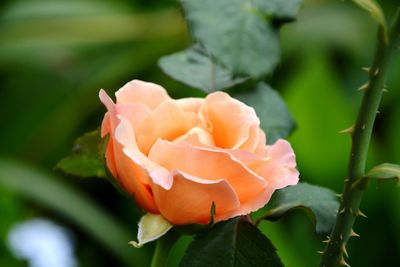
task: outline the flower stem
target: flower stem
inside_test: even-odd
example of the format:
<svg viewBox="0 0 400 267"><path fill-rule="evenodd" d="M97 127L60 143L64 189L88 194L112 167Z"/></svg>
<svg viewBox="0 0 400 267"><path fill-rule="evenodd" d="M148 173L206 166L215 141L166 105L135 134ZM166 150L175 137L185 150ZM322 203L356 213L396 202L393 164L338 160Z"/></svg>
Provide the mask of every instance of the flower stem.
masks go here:
<svg viewBox="0 0 400 267"><path fill-rule="evenodd" d="M334 267L339 265L348 266L343 257L343 253L347 256L346 246L348 239L352 236L357 236L352 229L357 216L363 215L359 210L360 204L365 188L354 186L354 182L365 174L365 168L369 145L376 115L384 91L386 77L389 70L390 61L399 43L400 37L400 7L396 13L389 34L389 44L385 40L383 27L379 28L377 45L373 64L369 71L369 79L367 86L363 87L365 91L352 136L352 145L348 170L348 176L345 180L344 189L339 210L336 218L336 222L322 256L320 267Z"/></svg>
<svg viewBox="0 0 400 267"><path fill-rule="evenodd" d="M179 234L175 231L172 229L166 234L157 240L156 245L151 264L151 267L164 267L166 266L168 257L171 250L176 241L179 239Z"/></svg>

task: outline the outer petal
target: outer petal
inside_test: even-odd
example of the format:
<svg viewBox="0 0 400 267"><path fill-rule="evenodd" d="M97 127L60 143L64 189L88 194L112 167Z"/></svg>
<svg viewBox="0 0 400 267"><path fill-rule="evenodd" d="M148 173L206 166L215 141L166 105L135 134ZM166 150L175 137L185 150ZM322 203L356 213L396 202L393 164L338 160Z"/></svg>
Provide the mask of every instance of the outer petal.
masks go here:
<svg viewBox="0 0 400 267"><path fill-rule="evenodd" d="M154 197L161 214L173 224L208 223L210 218L210 209L214 201L216 207L216 221L227 219L231 217L231 212L239 209L240 203L232 187L225 180L217 180L213 181L201 179L192 176L181 172L174 172L173 185L169 191L157 185L153 186Z"/></svg>
<svg viewBox="0 0 400 267"><path fill-rule="evenodd" d="M238 148L248 140L250 136L250 128L253 126L259 126L259 120L256 115L254 109L237 100L231 98L228 94L221 92L216 92L207 96L205 100L205 105L202 106L200 110L200 115L205 121L205 127L210 129L213 134L216 146L223 148L232 149Z"/></svg>
<svg viewBox="0 0 400 267"><path fill-rule="evenodd" d="M152 110L165 101L170 100L170 98L164 88L156 84L137 80L134 80L129 82L116 92L117 104L137 103L141 103L147 106Z"/></svg>
<svg viewBox="0 0 400 267"><path fill-rule="evenodd" d="M133 133L132 127L127 119L124 119L125 123L121 126L120 118L117 117L116 107L113 102L103 90L101 90L99 95L102 102L104 103L108 110L107 114L104 119L102 128L104 134L111 134L107 148L106 155L107 165L114 176L128 193L132 194L137 202L145 209L151 212L157 213L158 211L151 190L147 173L144 171L128 157L123 153L123 144L116 141L116 136L128 129L127 134ZM135 139L129 139L134 143Z"/></svg>
<svg viewBox="0 0 400 267"><path fill-rule="evenodd" d="M296 168L296 164L295 155L289 143L285 140L279 139L275 144L267 148L267 156L269 159L268 164L260 165L256 172L258 173L268 181L270 185L276 189L280 189L289 185L294 185L298 183L299 179L299 173Z"/></svg>
<svg viewBox="0 0 400 267"><path fill-rule="evenodd" d="M228 153L222 150L215 150L194 146L185 142L177 143L171 143L166 141L158 140L152 148L149 154L150 159L169 170L177 170L196 177L200 177L205 180L216 181L223 179L231 185L237 194L241 203L253 200L253 196L263 190L267 185L264 179L258 176L239 161L234 158Z"/></svg>

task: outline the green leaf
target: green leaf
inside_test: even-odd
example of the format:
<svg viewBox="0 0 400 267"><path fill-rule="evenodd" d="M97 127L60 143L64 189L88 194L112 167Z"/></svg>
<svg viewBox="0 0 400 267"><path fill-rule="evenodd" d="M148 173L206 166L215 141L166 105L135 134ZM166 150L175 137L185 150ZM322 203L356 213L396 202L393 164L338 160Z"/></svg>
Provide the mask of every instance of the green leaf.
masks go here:
<svg viewBox="0 0 400 267"><path fill-rule="evenodd" d="M196 237L194 241L189 246L180 264L180 267L234 267L264 267L266 266L273 267L284 266L276 253L276 250L270 240L265 236L252 224L240 217L237 217L230 220L218 223L207 232Z"/></svg>
<svg viewBox="0 0 400 267"><path fill-rule="evenodd" d="M396 164L387 163L383 163L374 167L367 173L362 177L358 179L354 182L353 187L359 187L365 189L369 180L372 179L382 180L395 179L400 183L400 165Z"/></svg>
<svg viewBox="0 0 400 267"><path fill-rule="evenodd" d="M274 221L280 218L288 212L294 209L301 209L306 211L311 217L316 227L316 233L326 233L330 232L334 224L339 205L335 192L329 189L305 183L300 183L295 186L290 186L277 191L273 196L272 201L269 211L261 218Z"/></svg>
<svg viewBox="0 0 400 267"><path fill-rule="evenodd" d="M61 181L60 177L54 175L34 168L21 163L6 159L0 157L0 186L8 189L27 198L29 201L37 203L63 216L72 223L76 224L82 232L87 234L93 238L121 260L124 266L148 266L148 258L144 251L132 250L126 243L132 239L131 230L125 225L119 222L90 199L77 189L66 183Z"/></svg>
<svg viewBox="0 0 400 267"><path fill-rule="evenodd" d="M253 0L254 5L258 7L262 12L274 17L279 18L283 18L294 19L296 16L301 6L303 1L301 0L284 0L286 1L278 0Z"/></svg>
<svg viewBox="0 0 400 267"><path fill-rule="evenodd" d="M174 54L162 57L159 61L159 65L164 72L175 79L184 83L192 87L200 89L207 93L231 87L246 80L246 78L240 77L234 77L230 71L223 67L213 62L213 61L199 45L195 45L190 48Z"/></svg>
<svg viewBox="0 0 400 267"><path fill-rule="evenodd" d="M104 164L103 154L101 152L103 149L102 145L103 145L99 130L96 130L85 134L77 139L74 144L73 149L73 153L67 157L63 159L56 165L56 169L60 169L67 174L76 176L85 177L95 177L106 178L106 174Z"/></svg>
<svg viewBox="0 0 400 267"><path fill-rule="evenodd" d="M181 0L184 8L187 20L194 36L216 59L236 74L244 74L258 77L271 72L279 61L280 55L280 49L278 35L276 31L260 12L253 6L251 1L241 0Z"/></svg>
<svg viewBox="0 0 400 267"><path fill-rule="evenodd" d="M264 83L259 83L256 87L255 91L235 95L236 98L253 107L261 121L261 126L267 134L267 141L270 145L280 138L286 138L295 128L295 123L285 103L277 92L268 85Z"/></svg>

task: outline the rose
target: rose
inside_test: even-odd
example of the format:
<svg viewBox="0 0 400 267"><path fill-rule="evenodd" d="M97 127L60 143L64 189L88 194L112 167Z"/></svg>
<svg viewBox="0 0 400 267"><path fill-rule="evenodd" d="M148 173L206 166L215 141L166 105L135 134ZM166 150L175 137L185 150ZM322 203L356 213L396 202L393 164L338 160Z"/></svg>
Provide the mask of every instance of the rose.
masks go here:
<svg viewBox="0 0 400 267"><path fill-rule="evenodd" d="M127 192L133 195L137 203L148 212L161 215L173 224L208 223L210 219L210 207L215 203L215 221L225 220L235 216L248 214L264 206L269 200L275 190L297 183L299 174L296 168L295 156L289 143L283 139L270 146L266 146L266 138L254 109L222 92L211 93L205 98L185 98L177 100L171 99L161 86L151 83L135 80L128 83L116 92L116 104L102 89L98 95L108 110L102 122L102 137L109 135L105 158L109 170Z"/></svg>

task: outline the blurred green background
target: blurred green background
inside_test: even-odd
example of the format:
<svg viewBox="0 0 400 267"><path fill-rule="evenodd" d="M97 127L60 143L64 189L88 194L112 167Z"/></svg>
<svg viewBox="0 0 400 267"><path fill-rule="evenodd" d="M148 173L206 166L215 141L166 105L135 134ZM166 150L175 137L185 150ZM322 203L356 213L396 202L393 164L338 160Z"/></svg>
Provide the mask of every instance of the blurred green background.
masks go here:
<svg viewBox="0 0 400 267"><path fill-rule="evenodd" d="M31 265L22 257L29 252L17 252L24 245L32 250L46 240L47 234L35 228L35 222L50 223L55 230L67 240L64 244L71 263L65 266L147 266L153 249L152 243L139 250L129 247L126 243L135 238L139 213L130 199L120 195L108 182L97 179L80 179L64 175L53 170L57 161L70 153L74 138L98 127L105 111L97 97L100 87L112 93L129 80L142 79L163 85L173 97L201 95L200 91L182 85L163 74L157 65L158 58L189 46L190 40L178 3L171 0L2 0L0 4L0 200L0 266L57 266L53 264ZM368 15L349 2L336 1L306 0L297 21L284 26L281 32L283 53L282 62L268 82L281 92L299 126L290 138L296 153L302 180L329 187L340 193L345 175L350 145L349 137L337 133L352 124L355 118L361 95L356 89L366 81L368 75L360 69L372 61L376 27ZM362 209L369 219L358 219L354 230L362 236L349 242L349 249L351 266L400 266L400 191L393 183L371 184L362 202ZM264 222L260 225L263 231L275 244L286 266L299 267L317 266L324 236L315 235L307 217L302 212L294 212L278 223ZM396 56L388 83L389 92L384 96L370 153L370 165L385 162L400 163L400 55ZM185 237L175 246L168 266L176 266L191 238ZM398 0L379 1L388 17L393 13ZM23 224L30 227L36 236L17 234ZM47 250L53 256L58 253ZM37 250L33 254L43 254Z"/></svg>

